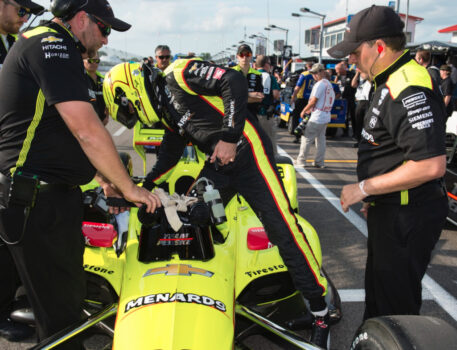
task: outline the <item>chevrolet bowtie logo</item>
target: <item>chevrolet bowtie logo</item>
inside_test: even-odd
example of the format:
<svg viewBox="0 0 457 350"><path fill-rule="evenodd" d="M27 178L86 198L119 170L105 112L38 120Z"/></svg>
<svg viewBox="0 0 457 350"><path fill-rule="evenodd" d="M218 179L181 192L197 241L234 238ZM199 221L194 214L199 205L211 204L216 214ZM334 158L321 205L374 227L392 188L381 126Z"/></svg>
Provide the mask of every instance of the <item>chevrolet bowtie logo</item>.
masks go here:
<svg viewBox="0 0 457 350"><path fill-rule="evenodd" d="M50 43L55 42L62 42L63 40L62 38L58 38L54 36L49 36L47 37L42 39L41 42L41 43L48 42Z"/></svg>
<svg viewBox="0 0 457 350"><path fill-rule="evenodd" d="M186 276L191 276L192 274L196 274L201 275L207 277L212 277L215 273L199 268L195 268L190 265L182 264L167 264L166 267L161 267L148 270L143 276L144 277L152 275L160 274L164 274L168 276L173 276L177 275Z"/></svg>

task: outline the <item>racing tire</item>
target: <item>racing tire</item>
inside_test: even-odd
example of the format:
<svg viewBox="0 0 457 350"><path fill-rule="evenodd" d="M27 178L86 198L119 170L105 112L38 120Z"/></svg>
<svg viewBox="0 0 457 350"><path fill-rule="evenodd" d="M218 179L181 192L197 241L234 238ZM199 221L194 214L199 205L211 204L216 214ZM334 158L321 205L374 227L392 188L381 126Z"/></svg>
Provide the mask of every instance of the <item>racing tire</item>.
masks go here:
<svg viewBox="0 0 457 350"><path fill-rule="evenodd" d="M457 343L457 330L444 321L435 317L411 315L400 315L398 316L386 316L369 319L364 322L359 328L354 337L350 349L353 350L411 350L442 349L449 349L454 348Z"/></svg>
<svg viewBox="0 0 457 350"><path fill-rule="evenodd" d="M287 129L290 134L295 136L294 132L293 117L291 116L290 115L289 120L287 125Z"/></svg>

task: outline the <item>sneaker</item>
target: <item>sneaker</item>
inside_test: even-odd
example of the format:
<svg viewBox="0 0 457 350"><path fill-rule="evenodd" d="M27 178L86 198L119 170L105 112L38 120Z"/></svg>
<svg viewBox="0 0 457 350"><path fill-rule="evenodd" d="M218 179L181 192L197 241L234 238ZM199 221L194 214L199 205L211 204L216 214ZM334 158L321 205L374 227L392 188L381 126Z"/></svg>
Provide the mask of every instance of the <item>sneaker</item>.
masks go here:
<svg viewBox="0 0 457 350"><path fill-rule="evenodd" d="M328 349L329 341L329 332L330 328L329 321L329 315L328 313L324 316L316 316L312 325L312 332L310 341L314 344L324 349Z"/></svg>
<svg viewBox="0 0 457 350"><path fill-rule="evenodd" d="M299 159L295 160L293 161L295 162L293 162L295 166L306 167L306 162L302 160L297 160Z"/></svg>
<svg viewBox="0 0 457 350"><path fill-rule="evenodd" d="M322 165L314 163L313 164L314 167L322 169L325 168L325 165L322 164Z"/></svg>

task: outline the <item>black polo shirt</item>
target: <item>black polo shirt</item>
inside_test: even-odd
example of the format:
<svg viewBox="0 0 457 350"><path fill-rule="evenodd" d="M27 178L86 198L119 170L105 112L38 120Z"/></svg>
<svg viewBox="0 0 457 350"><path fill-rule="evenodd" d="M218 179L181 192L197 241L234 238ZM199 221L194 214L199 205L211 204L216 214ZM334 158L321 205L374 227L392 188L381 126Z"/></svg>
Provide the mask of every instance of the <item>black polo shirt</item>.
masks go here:
<svg viewBox="0 0 457 350"><path fill-rule="evenodd" d="M103 88L104 76L97 71L96 74L96 81L91 77L87 71L86 75L89 86L89 94L91 98L91 102L101 121L105 120L106 117L105 112L106 105L103 96Z"/></svg>
<svg viewBox="0 0 457 350"><path fill-rule="evenodd" d="M258 71L250 67L249 71L245 77L247 81L248 87L248 92L259 92L263 93L262 74ZM260 106L260 102L248 102L248 109L252 115L257 116ZM244 75L244 74L239 64L231 69L233 69L239 72Z"/></svg>
<svg viewBox="0 0 457 350"><path fill-rule="evenodd" d="M13 169L20 169L38 175L40 179L49 183L82 184L89 182L95 174L95 170L82 150L79 143L70 131L54 106L57 103L69 101L90 101L89 91L81 55L70 33L58 24L49 22L45 27L38 27L22 34L10 51L0 72L0 144L0 172L9 175Z"/></svg>

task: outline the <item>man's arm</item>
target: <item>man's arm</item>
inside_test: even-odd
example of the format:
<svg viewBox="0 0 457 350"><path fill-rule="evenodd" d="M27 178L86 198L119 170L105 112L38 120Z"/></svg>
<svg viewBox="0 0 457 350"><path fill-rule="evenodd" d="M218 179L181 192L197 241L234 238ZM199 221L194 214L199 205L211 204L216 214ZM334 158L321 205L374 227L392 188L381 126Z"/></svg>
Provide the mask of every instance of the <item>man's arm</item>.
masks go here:
<svg viewBox="0 0 457 350"><path fill-rule="evenodd" d="M359 81L360 71L356 71L356 73L352 79L351 82L351 87L356 88L358 87L359 83Z"/></svg>
<svg viewBox="0 0 457 350"><path fill-rule="evenodd" d="M156 206L160 206L160 201L157 197L145 189L138 187L132 182L123 165L117 152L112 139L110 135L99 119L95 111L90 103L81 101L70 101L58 103L55 106L69 129L80 144L83 150L95 168L117 187L127 200L137 203L143 203L147 205L149 212L155 211Z"/></svg>
<svg viewBox="0 0 457 350"><path fill-rule="evenodd" d="M365 180L363 188L357 183L344 186L340 198L341 204L344 212L348 211L350 206L364 199L369 195L379 195L413 188L427 182L441 177L445 174L446 166L446 156L442 155L427 159L416 161L410 160L400 166L396 169L388 173L371 178ZM362 188L365 193L362 192Z"/></svg>
<svg viewBox="0 0 457 350"><path fill-rule="evenodd" d="M444 96L444 103L447 108L448 105L451 101L452 96L448 95L446 96Z"/></svg>
<svg viewBox="0 0 457 350"><path fill-rule="evenodd" d="M260 92L248 92L248 103L258 103L262 101L264 97L264 94Z"/></svg>

